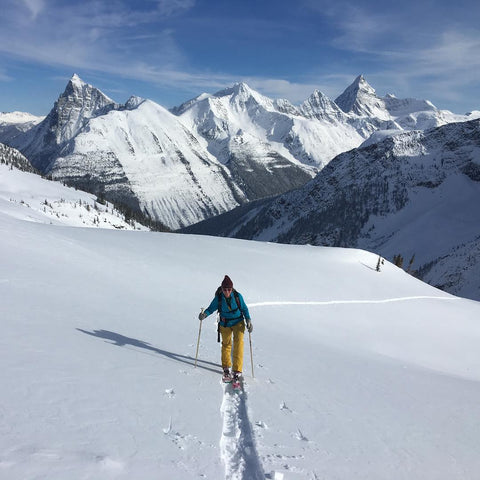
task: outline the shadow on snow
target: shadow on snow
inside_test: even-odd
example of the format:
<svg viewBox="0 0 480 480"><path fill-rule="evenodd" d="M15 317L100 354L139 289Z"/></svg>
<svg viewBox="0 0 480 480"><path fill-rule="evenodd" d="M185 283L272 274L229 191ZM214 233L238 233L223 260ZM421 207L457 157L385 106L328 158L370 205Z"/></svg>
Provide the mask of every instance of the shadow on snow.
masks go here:
<svg viewBox="0 0 480 480"><path fill-rule="evenodd" d="M119 334L115 332L104 330L97 330L89 331L78 328L76 330L86 334L107 340L110 344L121 347L126 347L130 346L143 349L165 357L191 366L195 366L195 359L189 356L178 354L157 348L146 342ZM221 366L216 363L199 359L197 362L197 367L206 370L217 373L221 370Z"/></svg>

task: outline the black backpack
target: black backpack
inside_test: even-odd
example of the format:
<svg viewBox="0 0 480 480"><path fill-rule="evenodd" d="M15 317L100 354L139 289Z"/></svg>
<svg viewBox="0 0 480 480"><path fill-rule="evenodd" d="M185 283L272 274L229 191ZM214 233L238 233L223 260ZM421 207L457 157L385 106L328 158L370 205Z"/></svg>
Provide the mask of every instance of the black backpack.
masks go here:
<svg viewBox="0 0 480 480"><path fill-rule="evenodd" d="M220 318L221 310L221 305L222 287L220 286L216 289L215 295L217 298L218 308L218 312ZM241 309L241 305L239 297L239 292L238 292L234 289L232 289L232 293L234 296L235 301L240 312L242 319L244 318L243 313ZM221 343L220 342L220 320L217 325L217 342Z"/></svg>

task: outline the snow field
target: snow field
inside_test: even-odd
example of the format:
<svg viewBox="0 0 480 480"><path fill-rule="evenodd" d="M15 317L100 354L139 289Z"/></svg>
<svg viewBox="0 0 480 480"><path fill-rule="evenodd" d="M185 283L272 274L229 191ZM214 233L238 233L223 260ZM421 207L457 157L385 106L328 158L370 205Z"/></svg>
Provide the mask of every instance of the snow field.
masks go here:
<svg viewBox="0 0 480 480"><path fill-rule="evenodd" d="M0 212L0 280L2 328L0 339L0 478L63 480L67 477L92 479L227 478L232 480L257 478L312 479L475 479L480 468L478 455L480 406L479 304L439 292L386 262L380 273L375 271L377 255L359 250L289 246L209 237L64 227L20 220L17 206L3 202ZM250 378L250 362L247 338L244 361L245 393L236 396L220 385L221 368L214 315L203 321L197 369L193 367L198 335L198 312L209 303L218 284L227 272L249 304L254 326L252 337L255 379Z"/></svg>

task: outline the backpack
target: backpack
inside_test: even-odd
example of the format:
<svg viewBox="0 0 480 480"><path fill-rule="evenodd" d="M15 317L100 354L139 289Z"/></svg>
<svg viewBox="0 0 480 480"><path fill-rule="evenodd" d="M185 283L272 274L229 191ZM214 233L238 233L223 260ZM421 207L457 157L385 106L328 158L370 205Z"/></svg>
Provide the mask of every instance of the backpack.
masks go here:
<svg viewBox="0 0 480 480"><path fill-rule="evenodd" d="M215 292L215 296L217 297L218 309L218 315L219 320L217 323L217 342L220 343L220 324L221 304L222 288L220 285ZM243 313L241 309L241 305L239 297L239 292L238 292L234 289L232 289L232 293L234 297L236 303L241 315L242 319L244 318Z"/></svg>

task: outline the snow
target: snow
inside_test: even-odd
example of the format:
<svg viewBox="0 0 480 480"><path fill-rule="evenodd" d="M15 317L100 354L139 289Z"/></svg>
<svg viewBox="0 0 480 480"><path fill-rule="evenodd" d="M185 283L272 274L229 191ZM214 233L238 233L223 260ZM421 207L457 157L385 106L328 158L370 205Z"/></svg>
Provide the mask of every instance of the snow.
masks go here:
<svg viewBox="0 0 480 480"><path fill-rule="evenodd" d="M480 303L448 295L423 283L387 262L376 272L377 256L362 250L283 245L209 237L72 227L31 221L32 210L7 200L13 191L40 197L45 195L26 173L7 182L0 173L0 279L2 331L0 338L0 477L8 480L86 478L90 480L175 478L246 479L342 479L347 480L476 479L480 470L478 447L480 440ZM198 366L194 368L199 326L197 314L208 302L226 272L249 304L254 326L252 337L255 378L252 378L247 336L244 368L245 392L236 394L220 383L220 352L213 315L202 322ZM64 188L49 181L50 188Z"/></svg>
<svg viewBox="0 0 480 480"><path fill-rule="evenodd" d="M400 134L404 132L403 130L398 130L393 129L389 130L378 130L372 133L368 139L363 142L360 146L360 148L363 148L373 144L379 143L384 140L385 140L385 138L394 136Z"/></svg>
<svg viewBox="0 0 480 480"><path fill-rule="evenodd" d="M35 116L29 113L23 112L13 111L15 112L0 112L0 125L16 124L20 124L29 123L36 124L42 121L46 117L40 116Z"/></svg>
<svg viewBox="0 0 480 480"><path fill-rule="evenodd" d="M82 227L86 227L148 230L137 222L126 222L124 217L113 205L106 202L102 204L95 195L63 186L56 182L49 181L35 174L21 171L0 163L0 211L7 212L11 216L25 220L42 223Z"/></svg>

